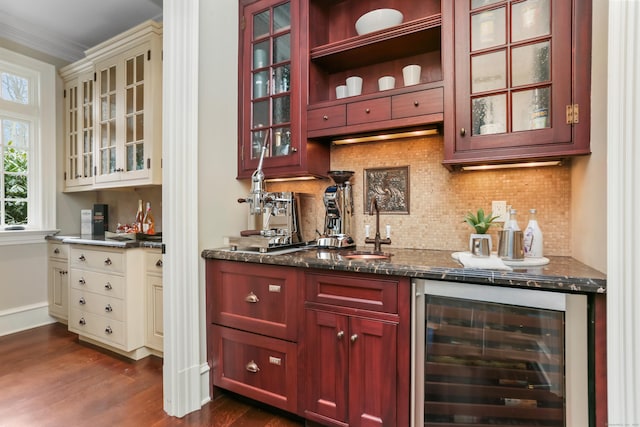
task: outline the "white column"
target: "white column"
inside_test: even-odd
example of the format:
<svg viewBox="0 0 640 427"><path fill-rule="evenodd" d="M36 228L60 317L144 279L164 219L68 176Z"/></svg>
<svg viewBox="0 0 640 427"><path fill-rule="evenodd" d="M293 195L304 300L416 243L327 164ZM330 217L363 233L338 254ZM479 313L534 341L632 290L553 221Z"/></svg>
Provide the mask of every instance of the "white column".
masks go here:
<svg viewBox="0 0 640 427"><path fill-rule="evenodd" d="M608 214L607 313L608 411L608 426L640 426L640 172L640 74L640 3L636 0L611 0L609 4L608 81L607 151L608 159L607 170ZM586 212L583 214L598 217L597 212Z"/></svg>
<svg viewBox="0 0 640 427"><path fill-rule="evenodd" d="M163 369L164 409L168 414L180 417L201 407L200 367L200 326L198 223L198 79L199 43L199 0L165 0L163 7L163 48L164 52L163 69L163 238L166 248L163 279L164 293L164 365Z"/></svg>

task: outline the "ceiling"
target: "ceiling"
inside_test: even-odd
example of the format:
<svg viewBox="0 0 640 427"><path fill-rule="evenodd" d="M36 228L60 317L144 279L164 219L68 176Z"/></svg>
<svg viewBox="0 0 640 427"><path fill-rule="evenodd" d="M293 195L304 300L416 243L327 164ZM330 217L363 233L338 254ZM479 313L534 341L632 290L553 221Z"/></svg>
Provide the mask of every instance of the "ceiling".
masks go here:
<svg viewBox="0 0 640 427"><path fill-rule="evenodd" d="M84 57L85 50L149 19L162 21L162 0L0 0L0 37L63 60L71 62Z"/></svg>

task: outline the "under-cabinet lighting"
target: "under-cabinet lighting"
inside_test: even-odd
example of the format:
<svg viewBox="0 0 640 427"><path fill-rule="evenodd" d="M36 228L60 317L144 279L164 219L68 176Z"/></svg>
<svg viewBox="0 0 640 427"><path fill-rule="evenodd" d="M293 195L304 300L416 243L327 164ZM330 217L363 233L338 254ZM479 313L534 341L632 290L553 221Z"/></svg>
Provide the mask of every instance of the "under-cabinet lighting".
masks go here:
<svg viewBox="0 0 640 427"><path fill-rule="evenodd" d="M281 178L277 178L265 179L265 182L278 182L297 181L302 181L313 180L318 179L318 177L312 176L303 176L299 177Z"/></svg>
<svg viewBox="0 0 640 427"><path fill-rule="evenodd" d="M483 170L490 170L512 168L544 167L547 166L559 166L563 163L560 159L555 161L550 161L528 162L519 163L501 164L479 165L467 166L463 166L460 168L464 171Z"/></svg>
<svg viewBox="0 0 640 427"><path fill-rule="evenodd" d="M440 133L436 127L431 129L427 129L410 131L387 134L380 134L356 137L333 140L333 145L339 145L356 143L371 142L391 140L403 138L438 135Z"/></svg>

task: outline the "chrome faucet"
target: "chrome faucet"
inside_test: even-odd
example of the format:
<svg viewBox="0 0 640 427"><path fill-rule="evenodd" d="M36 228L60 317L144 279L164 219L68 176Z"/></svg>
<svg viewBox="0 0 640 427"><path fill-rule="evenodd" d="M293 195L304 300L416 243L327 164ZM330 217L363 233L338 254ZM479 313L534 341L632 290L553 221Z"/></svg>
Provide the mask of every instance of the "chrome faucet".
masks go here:
<svg viewBox="0 0 640 427"><path fill-rule="evenodd" d="M381 252L381 244L391 244L391 239L389 238L381 239L380 233L379 218L379 208L378 203L376 197L372 197L370 208L369 215L373 215L375 209L376 220L375 239L365 238L365 243L374 243L374 252Z"/></svg>

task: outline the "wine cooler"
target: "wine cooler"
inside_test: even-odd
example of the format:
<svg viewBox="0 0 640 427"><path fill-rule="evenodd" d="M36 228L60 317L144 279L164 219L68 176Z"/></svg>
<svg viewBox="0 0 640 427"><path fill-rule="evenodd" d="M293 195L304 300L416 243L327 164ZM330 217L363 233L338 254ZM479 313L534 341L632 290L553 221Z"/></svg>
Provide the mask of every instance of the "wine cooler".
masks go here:
<svg viewBox="0 0 640 427"><path fill-rule="evenodd" d="M589 425L588 402L587 296L543 291L464 284L417 279L412 282L413 290L412 397L413 427L478 426L510 426L583 427Z"/></svg>

